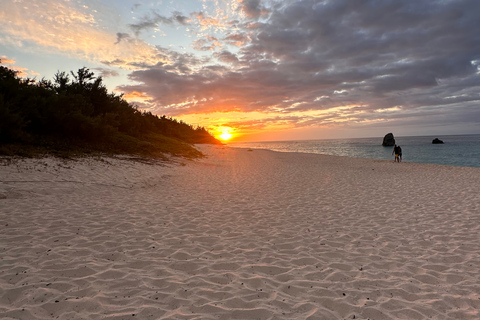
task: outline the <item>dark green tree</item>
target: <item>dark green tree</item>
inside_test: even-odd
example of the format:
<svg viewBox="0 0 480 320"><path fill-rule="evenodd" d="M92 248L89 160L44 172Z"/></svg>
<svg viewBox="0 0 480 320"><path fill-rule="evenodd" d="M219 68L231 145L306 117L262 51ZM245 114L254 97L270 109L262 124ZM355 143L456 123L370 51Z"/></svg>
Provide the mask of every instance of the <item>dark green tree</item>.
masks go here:
<svg viewBox="0 0 480 320"><path fill-rule="evenodd" d="M203 128L195 128L181 121L163 116L159 117L149 112L143 112L123 99L122 95L109 93L102 81L102 77L97 77L87 68L81 68L75 73L71 72L72 80L68 73L57 71L52 82L44 79L37 81L30 79L21 79L16 72L0 65L0 144L24 144L44 146L79 148L117 152L140 153L148 154L167 150L174 145L201 143L220 143Z"/></svg>

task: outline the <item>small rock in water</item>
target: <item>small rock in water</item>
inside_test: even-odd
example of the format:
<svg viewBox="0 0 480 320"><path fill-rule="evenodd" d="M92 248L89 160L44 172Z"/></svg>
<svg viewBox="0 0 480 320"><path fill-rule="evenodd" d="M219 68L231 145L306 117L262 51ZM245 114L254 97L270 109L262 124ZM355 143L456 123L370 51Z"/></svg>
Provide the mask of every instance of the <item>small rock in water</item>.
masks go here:
<svg viewBox="0 0 480 320"><path fill-rule="evenodd" d="M395 140L393 134L394 133L389 133L385 135L382 144L382 146L394 146L395 144Z"/></svg>

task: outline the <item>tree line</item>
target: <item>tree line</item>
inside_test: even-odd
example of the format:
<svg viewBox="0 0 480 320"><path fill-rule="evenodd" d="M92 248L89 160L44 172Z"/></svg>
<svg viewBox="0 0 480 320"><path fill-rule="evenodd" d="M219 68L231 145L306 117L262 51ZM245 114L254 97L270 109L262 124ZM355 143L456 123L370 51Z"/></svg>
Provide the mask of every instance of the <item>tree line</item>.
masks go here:
<svg viewBox="0 0 480 320"><path fill-rule="evenodd" d="M166 116L160 117L149 112L140 111L137 107L124 100L122 95L110 93L102 82L102 77L97 77L87 68L81 68L76 73L56 72L53 81L44 79L38 80L20 78L17 72L0 65L0 153L18 153L30 147L51 152L62 150L87 152L96 151L114 153L135 153L152 156L168 153L176 155L193 156L200 154L190 145L200 143L220 143L203 127L196 127Z"/></svg>

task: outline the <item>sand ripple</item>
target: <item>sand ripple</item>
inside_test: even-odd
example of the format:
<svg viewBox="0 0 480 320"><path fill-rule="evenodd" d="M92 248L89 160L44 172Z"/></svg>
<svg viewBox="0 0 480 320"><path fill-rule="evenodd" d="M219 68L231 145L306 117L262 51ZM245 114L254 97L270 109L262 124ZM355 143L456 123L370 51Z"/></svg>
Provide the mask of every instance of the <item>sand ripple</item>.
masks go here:
<svg viewBox="0 0 480 320"><path fill-rule="evenodd" d="M209 158L185 165L144 164L118 159L88 160L65 162L50 159L21 161L0 166L0 317L6 319L391 319L480 319L480 217L479 198L480 172L477 168L460 168L302 154L285 154L259 150L252 151L204 146Z"/></svg>

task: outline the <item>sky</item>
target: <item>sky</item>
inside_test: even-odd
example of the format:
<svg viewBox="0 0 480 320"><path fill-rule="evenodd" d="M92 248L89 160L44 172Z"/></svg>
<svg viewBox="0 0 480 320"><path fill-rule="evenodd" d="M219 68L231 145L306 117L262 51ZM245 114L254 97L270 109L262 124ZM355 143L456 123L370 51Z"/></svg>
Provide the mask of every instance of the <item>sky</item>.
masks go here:
<svg viewBox="0 0 480 320"><path fill-rule="evenodd" d="M480 134L480 0L176 0L170 1L104 0L0 0L0 57L2 64L16 70L24 77L52 79L58 71L75 71L85 66L102 78L108 89L119 94L142 110L182 120L195 126L203 126L216 136L223 133L232 135L231 141L258 141L372 137L382 137L391 131L396 136L465 134Z"/></svg>

